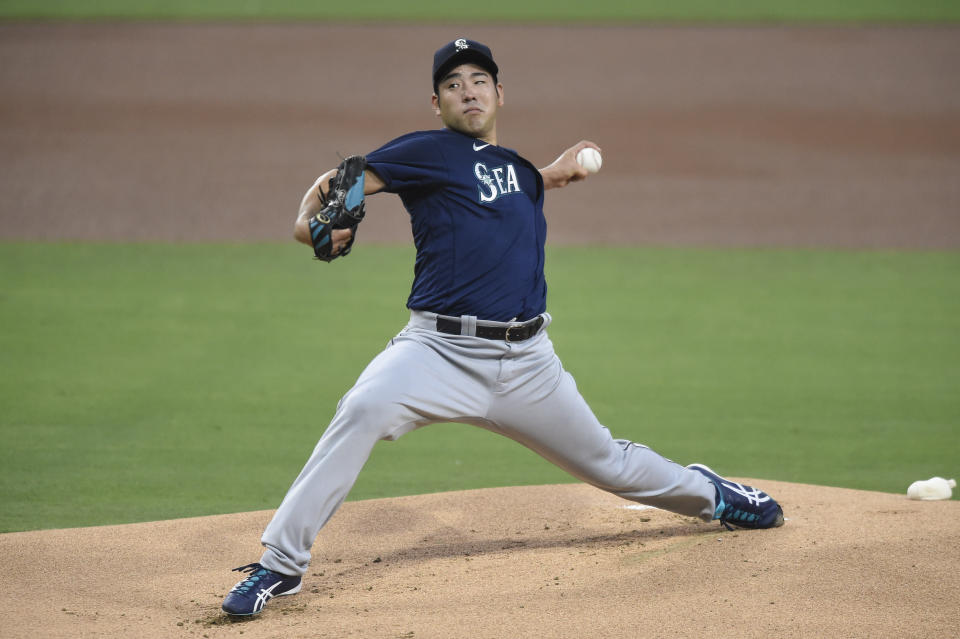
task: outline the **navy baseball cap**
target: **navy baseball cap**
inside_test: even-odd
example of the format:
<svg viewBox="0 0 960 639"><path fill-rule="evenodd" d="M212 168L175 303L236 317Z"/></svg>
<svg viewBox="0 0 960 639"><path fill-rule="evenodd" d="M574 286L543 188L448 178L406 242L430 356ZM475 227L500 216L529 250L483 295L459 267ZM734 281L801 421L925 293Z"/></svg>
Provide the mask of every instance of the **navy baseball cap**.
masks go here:
<svg viewBox="0 0 960 639"><path fill-rule="evenodd" d="M437 50L434 56L433 71L433 84L435 92L441 78L453 68L464 63L473 63L492 73L495 82L499 70L497 65L494 61L489 47L479 42L463 38L458 38Z"/></svg>

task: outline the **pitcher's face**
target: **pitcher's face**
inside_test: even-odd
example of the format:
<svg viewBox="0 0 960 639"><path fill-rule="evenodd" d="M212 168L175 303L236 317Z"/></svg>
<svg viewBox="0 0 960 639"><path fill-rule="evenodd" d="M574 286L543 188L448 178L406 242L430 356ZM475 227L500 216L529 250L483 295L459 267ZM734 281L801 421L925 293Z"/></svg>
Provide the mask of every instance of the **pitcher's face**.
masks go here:
<svg viewBox="0 0 960 639"><path fill-rule="evenodd" d="M496 144L496 117L498 109L503 105L503 94L502 85L495 83L491 73L474 64L467 63L455 67L439 81L436 94L431 98L435 113L439 116L446 127L485 141Z"/></svg>

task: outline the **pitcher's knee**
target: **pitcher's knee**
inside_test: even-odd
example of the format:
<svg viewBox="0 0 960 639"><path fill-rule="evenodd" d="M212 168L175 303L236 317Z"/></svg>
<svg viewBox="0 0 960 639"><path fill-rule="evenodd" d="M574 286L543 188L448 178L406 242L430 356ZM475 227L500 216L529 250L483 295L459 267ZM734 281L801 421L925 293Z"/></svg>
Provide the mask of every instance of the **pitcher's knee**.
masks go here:
<svg viewBox="0 0 960 639"><path fill-rule="evenodd" d="M343 423L352 430L361 430L378 439L394 439L399 436L398 432L408 420L405 407L390 400L383 399L381 395L371 390L356 389L341 400L335 421Z"/></svg>

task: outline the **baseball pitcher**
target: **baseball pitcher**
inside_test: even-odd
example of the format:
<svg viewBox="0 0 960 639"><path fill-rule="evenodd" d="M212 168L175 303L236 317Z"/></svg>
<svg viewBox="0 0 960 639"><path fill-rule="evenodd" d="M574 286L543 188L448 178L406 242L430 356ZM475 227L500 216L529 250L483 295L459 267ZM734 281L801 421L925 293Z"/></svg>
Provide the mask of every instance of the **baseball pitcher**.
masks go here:
<svg viewBox="0 0 960 639"><path fill-rule="evenodd" d="M484 428L515 440L585 482L629 500L694 517L746 528L770 528L784 524L781 506L763 491L727 480L702 465L680 466L642 445L615 437L600 424L556 355L547 331L552 319L547 311L544 252L547 224L543 209L546 191L586 179L590 172L575 159L586 148L598 167L600 147L584 140L567 149L552 163L540 170L512 149L499 145L496 124L505 97L498 67L488 46L461 37L436 50L432 70L432 106L443 127L406 134L362 156L352 156L319 178L305 193L295 225L295 239L311 247L315 258L327 262L349 255L365 213L365 197L379 192L396 193L409 213L417 259L408 303L410 321L371 362L339 403L331 422L263 534L261 561L235 569L248 573L227 595L222 609L233 616L258 614L271 597L299 593L315 538L346 497L376 443L437 422L460 422Z"/></svg>

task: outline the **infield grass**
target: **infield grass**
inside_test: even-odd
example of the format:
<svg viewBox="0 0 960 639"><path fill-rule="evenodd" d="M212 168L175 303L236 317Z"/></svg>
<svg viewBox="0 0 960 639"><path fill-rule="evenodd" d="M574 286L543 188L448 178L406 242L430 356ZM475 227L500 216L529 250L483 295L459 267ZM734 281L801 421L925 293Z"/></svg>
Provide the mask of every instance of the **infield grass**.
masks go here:
<svg viewBox="0 0 960 639"><path fill-rule="evenodd" d="M18 244L0 244L0 348L4 363L0 377L0 494L0 531L115 523L275 508L301 467L343 394L368 362L403 325L413 257L410 248L361 245L348 260L327 266L311 262L297 245L200 245ZM682 463L704 461L726 474L900 492L916 479L956 474L960 413L960 253L926 253L553 247L548 252L552 340L589 403L615 436L637 440ZM437 425L378 446L349 498L357 499L483 487L573 481L570 477L516 444L481 430L461 425Z"/></svg>
<svg viewBox="0 0 960 639"><path fill-rule="evenodd" d="M708 2L704 0L625 2L610 0L597 0L587 3L571 0L530 0L523 2L500 0L469 4L435 0L417 0L402 3L384 0L350 3L301 0L248 0L241 2L225 0L0 0L0 19L151 19L209 20L214 19L379 21L475 23L479 22L594 23L614 23L650 21L790 22L797 21L864 22L913 21L932 22L960 20L960 3L944 0L854 0L843 2L816 0L800 3L787 0L734 0L727 2Z"/></svg>

